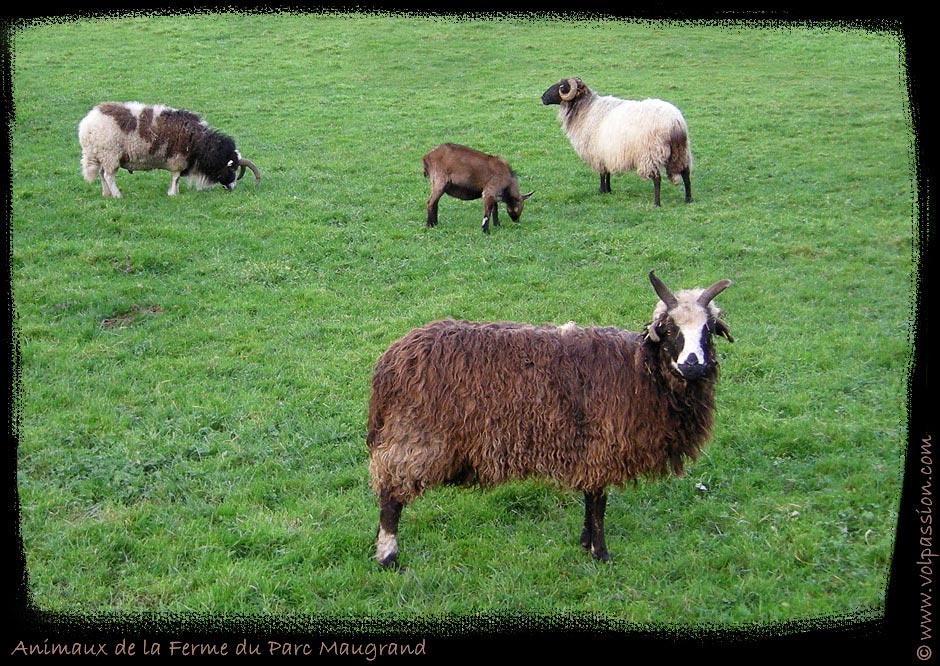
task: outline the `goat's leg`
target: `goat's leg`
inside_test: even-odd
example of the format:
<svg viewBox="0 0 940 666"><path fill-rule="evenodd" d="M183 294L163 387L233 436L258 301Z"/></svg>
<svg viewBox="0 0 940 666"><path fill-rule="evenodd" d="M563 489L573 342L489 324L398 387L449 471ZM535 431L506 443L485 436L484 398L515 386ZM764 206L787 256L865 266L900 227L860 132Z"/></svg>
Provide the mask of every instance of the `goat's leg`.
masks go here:
<svg viewBox="0 0 940 666"><path fill-rule="evenodd" d="M585 491L584 495L585 517L580 543L585 549L589 549L594 558L605 562L610 559L606 546L604 530L604 518L607 498L606 493L603 489L598 491Z"/></svg>
<svg viewBox="0 0 940 666"><path fill-rule="evenodd" d="M600 181L599 192L603 194L604 193L611 193L610 178L611 174L605 171L600 173Z"/></svg>
<svg viewBox="0 0 940 666"><path fill-rule="evenodd" d="M687 167L681 171L681 176L684 184L685 192L685 203L691 203L692 201L691 191L690 174L690 169L691 168Z"/></svg>
<svg viewBox="0 0 940 666"><path fill-rule="evenodd" d="M484 214L482 222L482 229L483 233L489 233L489 224L491 219L493 220L494 226L498 225L498 217L497 210L498 203L495 197L491 195L484 195L483 198L484 210Z"/></svg>
<svg viewBox="0 0 940 666"><path fill-rule="evenodd" d="M383 489L379 494L380 511L378 531L377 529L375 558L381 566L388 566L396 562L398 550L397 536L400 517L404 504L393 498L389 491Z"/></svg>
<svg viewBox="0 0 940 666"><path fill-rule="evenodd" d="M654 206L657 207L661 206L660 199L660 195L661 177L660 173L655 173L652 177L654 189Z"/></svg>
<svg viewBox="0 0 940 666"><path fill-rule="evenodd" d="M427 212L426 223L426 227L433 227L437 225L438 219L438 203L444 192L444 186L432 185L431 193L426 204L426 214Z"/></svg>

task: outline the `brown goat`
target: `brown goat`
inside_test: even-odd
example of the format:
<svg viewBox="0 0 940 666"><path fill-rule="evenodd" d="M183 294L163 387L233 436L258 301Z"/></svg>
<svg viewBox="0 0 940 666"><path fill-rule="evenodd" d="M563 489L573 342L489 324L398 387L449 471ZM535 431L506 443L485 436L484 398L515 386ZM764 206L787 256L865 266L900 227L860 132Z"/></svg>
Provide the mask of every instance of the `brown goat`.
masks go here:
<svg viewBox="0 0 940 666"><path fill-rule="evenodd" d="M424 176L430 180L430 194L426 206L427 212L426 227L435 227L438 221L438 202L444 194L463 200L473 200L483 198L484 209L482 231L489 234L489 220L495 226L499 226L498 213L498 203L503 202L511 219L517 222L522 212L524 203L535 191L520 196L517 177L504 159L478 151L468 147L451 143L443 143L425 154L422 159Z"/></svg>
<svg viewBox="0 0 940 666"><path fill-rule="evenodd" d="M539 477L552 479L562 487L583 492L585 509L581 545L599 560L609 560L603 528L607 485L619 486L644 476L682 475L684 459L694 460L710 434L718 366L712 342L712 333L732 339L712 299L731 283L725 279L703 289L672 292L651 271L649 277L660 300L644 334L606 327L559 326L441 320L416 328L391 345L376 363L372 380L367 429L371 483L380 505L375 557L382 566L396 561L398 524L403 507L430 487L447 484L492 486L514 478Z"/></svg>

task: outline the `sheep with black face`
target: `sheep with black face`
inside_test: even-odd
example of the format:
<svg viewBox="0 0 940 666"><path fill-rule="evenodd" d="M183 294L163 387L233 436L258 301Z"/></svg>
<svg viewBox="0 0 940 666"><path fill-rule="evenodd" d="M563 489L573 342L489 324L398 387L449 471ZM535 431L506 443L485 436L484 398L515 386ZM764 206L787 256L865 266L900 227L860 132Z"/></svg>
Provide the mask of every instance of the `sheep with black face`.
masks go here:
<svg viewBox="0 0 940 666"><path fill-rule="evenodd" d="M704 289L672 291L651 271L648 276L659 299L645 333L610 327L581 327L571 323L560 326L498 322L436 321L415 329L394 343L379 357L373 373L367 423L370 481L379 502L379 523L374 556L382 566L395 562L398 554L398 526L403 507L432 487L447 484L492 486L515 478L542 477L584 494L584 521L580 542L596 559L609 560L604 531L607 486L622 486L639 478L682 474L685 461L694 460L710 435L718 366L712 336L732 337L713 299L732 283L723 279Z"/></svg>
<svg viewBox="0 0 940 666"><path fill-rule="evenodd" d="M690 176L693 160L690 147L688 127L682 113L672 104L659 99L627 100L611 96L601 96L592 90L578 77L561 80L547 89L541 97L542 105L559 105L558 118L577 155L600 176L600 193L610 193L610 173L636 172L641 179L654 181L654 206L660 206L661 171L673 184L684 183L686 204L692 202Z"/></svg>
<svg viewBox="0 0 940 666"><path fill-rule="evenodd" d="M102 196L120 198L122 194L115 183L115 175L120 167L130 172L162 169L171 172L171 182L167 194L171 196L178 194L178 180L184 175L196 189L205 189L217 183L231 191L248 167L254 174L256 182L260 182L260 173L253 163L241 157L231 138L209 128L207 124L198 114L161 105L148 106L137 102L105 102L95 106L79 123L78 136L81 149L81 166L84 179L91 184L100 175Z"/></svg>

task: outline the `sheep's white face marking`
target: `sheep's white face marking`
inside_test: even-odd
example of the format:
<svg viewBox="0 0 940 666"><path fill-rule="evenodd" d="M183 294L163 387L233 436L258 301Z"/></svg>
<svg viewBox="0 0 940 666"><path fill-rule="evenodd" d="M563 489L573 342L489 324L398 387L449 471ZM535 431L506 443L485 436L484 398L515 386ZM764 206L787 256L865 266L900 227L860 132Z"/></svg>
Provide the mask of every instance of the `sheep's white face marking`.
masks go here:
<svg viewBox="0 0 940 666"><path fill-rule="evenodd" d="M667 314L682 336L682 347L675 358L670 361L673 369L681 376L686 376L683 367L687 370L693 367L701 368L710 361L707 357L704 347L707 323L710 316L718 317L718 308L710 302L706 309L696 303L702 289L680 291L675 294L678 304ZM653 322L662 321L667 315L666 305L659 300L653 314Z"/></svg>
<svg viewBox="0 0 940 666"><path fill-rule="evenodd" d="M672 311L670 315L682 334L684 345L678 356L672 363L673 367L682 374L679 367L688 363L701 364L706 361L703 339L703 335L707 321L707 315L704 309L699 306L680 302L679 306ZM691 359L694 354L695 360Z"/></svg>

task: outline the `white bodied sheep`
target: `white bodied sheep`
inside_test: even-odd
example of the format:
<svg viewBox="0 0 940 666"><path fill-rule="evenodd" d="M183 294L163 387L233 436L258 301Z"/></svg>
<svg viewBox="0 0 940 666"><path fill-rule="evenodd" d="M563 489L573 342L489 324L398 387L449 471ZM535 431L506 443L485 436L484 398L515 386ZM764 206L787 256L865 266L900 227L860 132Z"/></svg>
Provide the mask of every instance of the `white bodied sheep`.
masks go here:
<svg viewBox="0 0 940 666"><path fill-rule="evenodd" d="M685 119L677 107L661 99L626 100L611 96L600 96L576 77L561 80L546 90L541 97L543 105L559 104L558 118L576 153L591 169L600 175L600 193L610 192L610 174L634 171L644 180L652 179L654 186L654 206L660 206L660 190L661 172L665 171L672 184L684 183L686 204L692 202L690 176L693 161Z"/></svg>

